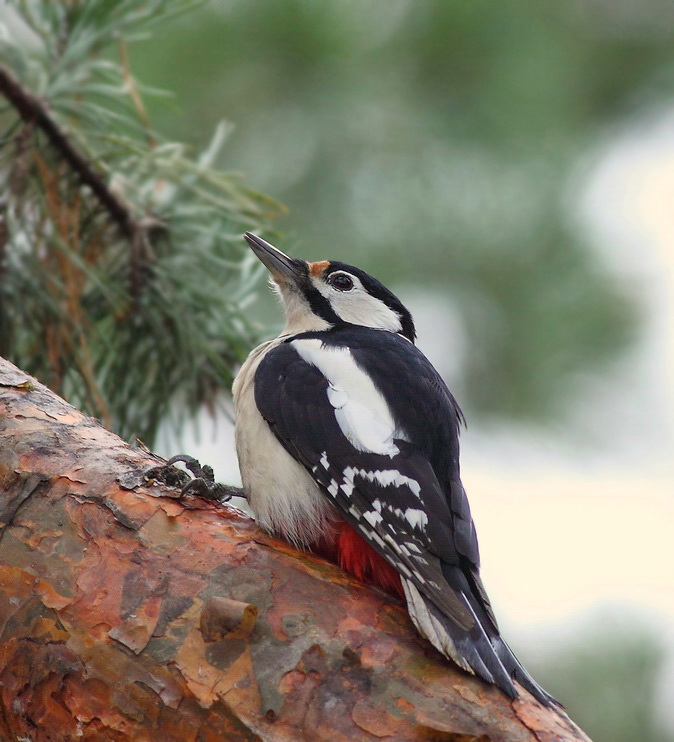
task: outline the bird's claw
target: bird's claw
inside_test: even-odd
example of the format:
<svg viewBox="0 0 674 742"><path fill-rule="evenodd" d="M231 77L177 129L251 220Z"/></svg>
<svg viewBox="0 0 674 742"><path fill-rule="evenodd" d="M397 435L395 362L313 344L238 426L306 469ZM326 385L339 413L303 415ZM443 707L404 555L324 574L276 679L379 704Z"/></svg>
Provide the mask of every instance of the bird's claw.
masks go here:
<svg viewBox="0 0 674 742"><path fill-rule="evenodd" d="M202 466L196 458L185 454L179 454L170 458L166 463L166 467L170 467L179 462L184 463L186 468L193 474L196 479L205 479L211 482L214 482L214 475L212 467L208 466L209 465Z"/></svg>
<svg viewBox="0 0 674 742"><path fill-rule="evenodd" d="M181 498L189 494L199 496L205 499L226 503L234 496L245 497L241 489L215 482L213 468L207 465L202 466L196 458L183 454L179 454L170 458L164 466L154 468L145 473L146 478L150 477L171 485L181 487ZM193 475L193 479L188 478L187 474L173 465L178 462L182 462Z"/></svg>

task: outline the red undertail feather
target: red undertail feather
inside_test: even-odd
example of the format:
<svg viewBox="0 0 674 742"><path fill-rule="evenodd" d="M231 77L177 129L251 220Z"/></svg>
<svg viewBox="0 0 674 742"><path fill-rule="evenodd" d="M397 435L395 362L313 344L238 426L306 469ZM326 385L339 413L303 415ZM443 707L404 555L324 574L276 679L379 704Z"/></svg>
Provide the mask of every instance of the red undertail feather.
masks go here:
<svg viewBox="0 0 674 742"><path fill-rule="evenodd" d="M404 593L399 573L376 551L345 521L340 520L335 526L330 543L325 539L315 548L315 552L339 565L343 570L362 582L378 586L393 597L404 599Z"/></svg>

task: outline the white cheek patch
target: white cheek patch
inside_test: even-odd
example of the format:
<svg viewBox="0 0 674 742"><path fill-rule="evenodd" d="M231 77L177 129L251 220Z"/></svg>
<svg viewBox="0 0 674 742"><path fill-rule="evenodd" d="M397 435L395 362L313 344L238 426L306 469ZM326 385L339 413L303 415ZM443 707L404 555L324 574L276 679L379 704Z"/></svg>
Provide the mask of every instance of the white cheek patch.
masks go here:
<svg viewBox="0 0 674 742"><path fill-rule="evenodd" d="M393 441L394 437L405 439L396 427L386 401L376 388L370 378L358 367L349 349L344 347L332 348L324 346L319 339L301 339L291 343L302 359L317 368L324 376L328 382L327 398L334 409L337 422L343 434L357 450L391 456L398 454L399 450Z"/></svg>
<svg viewBox="0 0 674 742"><path fill-rule="evenodd" d="M402 331L401 316L382 301L367 292L360 281L356 276L351 276L355 287L350 291L339 292L321 279L313 277L312 281L317 290L326 298L335 312L343 321L372 328L382 329L397 333Z"/></svg>

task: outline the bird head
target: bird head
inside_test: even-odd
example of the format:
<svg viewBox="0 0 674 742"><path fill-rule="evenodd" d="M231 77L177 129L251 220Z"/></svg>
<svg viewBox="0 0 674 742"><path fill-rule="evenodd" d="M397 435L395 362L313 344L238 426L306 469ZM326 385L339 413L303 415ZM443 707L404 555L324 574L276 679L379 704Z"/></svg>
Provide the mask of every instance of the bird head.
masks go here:
<svg viewBox="0 0 674 742"><path fill-rule="evenodd" d="M397 297L376 279L361 269L341 262L327 260L312 262L290 257L269 243L248 231L244 237L254 253L270 272L273 287L281 295L286 315L286 333L295 334L302 332L323 330L342 324L358 325L398 333L414 343L416 332L411 314Z"/></svg>

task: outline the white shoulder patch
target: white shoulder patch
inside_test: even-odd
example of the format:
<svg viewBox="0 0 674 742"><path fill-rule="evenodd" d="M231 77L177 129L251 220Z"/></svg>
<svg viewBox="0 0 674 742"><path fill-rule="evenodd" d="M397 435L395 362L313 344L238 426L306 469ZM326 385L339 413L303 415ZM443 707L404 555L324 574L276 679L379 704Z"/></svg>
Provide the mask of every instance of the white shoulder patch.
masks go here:
<svg viewBox="0 0 674 742"><path fill-rule="evenodd" d="M387 403L366 373L358 367L349 349L344 347L335 348L324 346L320 340L311 338L292 341L292 345L304 361L316 367L325 377L329 383L327 397L335 412L336 419L342 432L355 448L360 451L394 456L400 451L393 441L394 438L405 439L404 435L397 430Z"/></svg>

